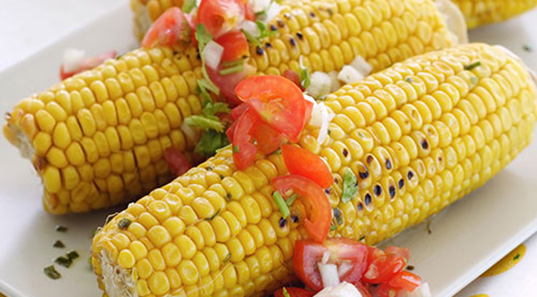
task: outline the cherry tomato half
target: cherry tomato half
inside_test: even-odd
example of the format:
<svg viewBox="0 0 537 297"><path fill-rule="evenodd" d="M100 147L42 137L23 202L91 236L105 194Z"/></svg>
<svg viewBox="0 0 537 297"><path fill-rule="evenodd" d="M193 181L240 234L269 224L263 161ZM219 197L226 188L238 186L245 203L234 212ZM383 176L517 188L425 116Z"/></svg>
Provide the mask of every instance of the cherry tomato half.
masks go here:
<svg viewBox="0 0 537 297"><path fill-rule="evenodd" d="M296 174L310 179L318 184L321 188L326 188L334 183L334 179L327 165L321 157L305 149L291 145L282 145L282 155L287 168L290 174Z"/></svg>
<svg viewBox="0 0 537 297"><path fill-rule="evenodd" d="M406 265L406 261L403 257L391 254L387 254L384 256L382 256L372 261L363 277L364 282L375 284L380 284L386 282L398 273L402 271Z"/></svg>
<svg viewBox="0 0 537 297"><path fill-rule="evenodd" d="M256 124L254 131L254 137L257 142L257 147L258 151L264 154L269 154L279 149L285 137L278 131L277 131L267 124L261 121Z"/></svg>
<svg viewBox="0 0 537 297"><path fill-rule="evenodd" d="M221 64L217 69L213 69L209 67L206 67L207 72L211 80L219 89L222 94L225 98L228 103L233 107L243 103L240 101L235 93L235 89L237 85L238 85L247 78L255 74L256 70L253 66L244 61L243 64L243 70L240 72L223 75L219 72L223 69Z"/></svg>
<svg viewBox="0 0 537 297"><path fill-rule="evenodd" d="M309 236L316 241L322 243L326 238L328 234L332 217L332 210L327 196L322 188L314 182L307 178L297 175L287 175L274 178L272 182L276 190L283 195L289 191L292 190L299 195L300 199L306 207L307 211L307 217L304 221L304 226ZM234 137L238 137L236 133Z"/></svg>
<svg viewBox="0 0 537 297"><path fill-rule="evenodd" d="M411 292L413 291L421 285L421 278L415 274L408 271L401 271L392 277L389 282L390 287L394 288L395 289L402 289Z"/></svg>
<svg viewBox="0 0 537 297"><path fill-rule="evenodd" d="M60 70L60 77L62 81L74 75L84 71L92 69L104 63L107 59L111 59L116 58L118 52L114 51L110 51L105 53L86 58L83 59L78 68L73 71L66 72L63 65L61 65Z"/></svg>
<svg viewBox="0 0 537 297"><path fill-rule="evenodd" d="M221 63L231 62L239 60L249 56L249 45L247 40L243 32L239 31L233 31L221 36L214 41L224 48L224 50L221 59Z"/></svg>
<svg viewBox="0 0 537 297"><path fill-rule="evenodd" d="M162 14L151 26L144 37L141 43L142 47L149 48L159 45L164 46L172 46L182 41L186 42L190 40L190 34L191 28L184 14L180 8L176 7L171 7Z"/></svg>
<svg viewBox="0 0 537 297"><path fill-rule="evenodd" d="M311 297L315 295L315 292L310 291L305 289L293 287L285 287L286 290L289 295L289 297ZM285 297L284 293L283 292L283 288L281 288L274 293L274 297Z"/></svg>
<svg viewBox="0 0 537 297"><path fill-rule="evenodd" d="M246 19L246 11L248 7L245 0L202 0L197 12L196 21L197 24L204 24L206 29L213 37L215 39L231 31L238 29L238 26Z"/></svg>
<svg viewBox="0 0 537 297"><path fill-rule="evenodd" d="M236 94L240 100L247 103L250 107L258 113L261 119L283 134L291 141L297 142L305 124L305 120L307 104L300 89L292 81L280 76L253 76L239 83L235 89Z"/></svg>
<svg viewBox="0 0 537 297"><path fill-rule="evenodd" d="M163 156L169 167L171 172L177 176L181 175L188 171L192 166L190 162L182 152L174 148L170 147L165 150Z"/></svg>
<svg viewBox="0 0 537 297"><path fill-rule="evenodd" d="M293 259L293 266L296 274L307 286L317 291L323 288L321 276L318 267L318 263L322 261L323 256L325 252L330 252L330 258L328 262L340 265L345 262L348 264L352 264L351 268L340 276L341 281L345 281L354 284L358 284L361 277L366 268L367 249L366 246L358 242L344 238L336 238L332 239L327 239L323 244L310 240L300 240L295 243L295 249Z"/></svg>
<svg viewBox="0 0 537 297"><path fill-rule="evenodd" d="M253 112L248 110L236 121L236 125L234 127L232 143L233 155L234 163L238 169L243 170L247 168L253 164L255 160L255 155L257 152L256 146L252 143L253 139L253 132L255 125L258 120L257 115Z"/></svg>

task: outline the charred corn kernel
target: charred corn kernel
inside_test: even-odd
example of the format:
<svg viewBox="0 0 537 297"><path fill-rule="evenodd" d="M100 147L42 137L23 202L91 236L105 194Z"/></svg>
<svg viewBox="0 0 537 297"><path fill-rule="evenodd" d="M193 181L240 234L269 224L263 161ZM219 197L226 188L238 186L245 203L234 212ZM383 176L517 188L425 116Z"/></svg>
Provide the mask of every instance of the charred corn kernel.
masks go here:
<svg viewBox="0 0 537 297"><path fill-rule="evenodd" d="M491 23L503 21L523 13L537 6L537 1L532 0L514 1L496 0L486 1L451 0L459 6L467 21L468 27L472 28Z"/></svg>
<svg viewBox="0 0 537 297"><path fill-rule="evenodd" d="M326 99L327 106L341 106L335 116L367 112L355 107L373 96L388 112L376 113L371 121L333 122L329 125L337 137L352 139L359 149L348 150L349 159L338 151L348 148L332 134L320 147L311 146L316 153L325 158L338 181L329 195L332 206L340 211L341 223L332 235L364 240L369 244L375 244L411 225L418 223L486 182L530 142L536 119L537 96L535 84L528 73L503 73L507 81L517 81L518 90L504 100L497 100L498 92L483 93L481 84L465 81L466 87L455 87L444 94L438 93L438 86L446 86L466 62L480 59L483 66L495 69L484 73L481 81L489 86L497 73L509 68L523 68L519 61L500 48L479 44L471 44L414 58L339 91ZM155 191L138 201L134 217L127 231L117 228L118 215L107 224L93 242L93 254L99 279L110 277L98 265L126 267L125 277L132 277L140 296L169 294L172 287L196 296L226 296L232 294L265 294L289 280L294 241L305 236L300 214L298 224L284 219L271 199L273 188L268 182L272 177L285 174L280 154L258 160L250 169L242 172L235 169L230 152L225 150L161 189ZM417 92L420 96L411 101L389 102L380 100L388 86L404 82L407 73L413 73L423 81ZM339 198L342 175L349 169L358 177L360 192L345 204ZM451 70L442 74L425 74L431 62L443 58L453 59ZM223 172L227 177L214 181L210 188L222 190L203 192L207 177L216 171ZM487 115L479 115L470 99L483 101L491 99L496 103L487 107ZM210 197L223 195L228 194L229 199L216 209ZM360 103L346 104L351 92L363 92ZM390 142L383 142L380 130L373 127L383 124ZM385 82L386 74L394 70L405 74ZM166 200L174 195L181 198L181 206L171 211L174 200ZM301 138L316 137L317 130L308 127ZM139 276L132 276L127 267L136 267ZM401 128L411 124L411 118L415 120L415 128ZM300 213L300 206L295 207L293 213ZM57 173L50 171L51 181ZM353 128L338 126L351 124ZM150 230L142 232L131 228ZM124 233L129 241L122 240ZM205 170L209 165L214 171Z"/></svg>
<svg viewBox="0 0 537 297"><path fill-rule="evenodd" d="M9 140L22 131L34 148L35 160L45 157L52 145L64 152L70 165L82 166L81 162L86 162L91 166L101 166L103 158L116 165L119 159L114 153L121 151L136 156L130 166L115 167L110 171L93 168L98 172L121 176L123 187L98 187L101 203L92 205L103 207L110 206L138 197L150 189L170 180L173 176L166 167L161 153L169 146L190 153L196 144L181 131L183 119L192 114L200 114L203 102L195 93L197 82L201 75L200 61L196 59L195 46L173 50L169 48L141 49L128 53L93 70L77 75L42 93L24 100L15 110L4 131ZM322 4L303 0L282 3L283 11L268 25L279 33L267 40L262 48L251 47L251 63L257 67L257 72L279 74L287 69L298 70L301 55L310 71L337 71L358 56L364 57L377 71L411 56L425 51L453 46L453 41L442 17L434 8L432 1L404 0L402 4L379 2L344 1L326 0ZM226 169L229 174L222 173L226 178L220 183L234 201L254 192L257 186L270 180L270 176L233 173ZM368 108L369 112L360 116L370 123L394 109L394 98L379 95L355 114ZM182 5L180 0L155 0L147 1L133 0L133 7L139 16L148 14L157 17L166 7ZM362 122L346 113L346 117L339 116L334 123L340 125L331 130L334 138L339 139L354 128L344 123L351 121L356 126ZM427 79L415 72L416 82L404 93L414 91L419 96L424 94ZM388 127L390 123L377 126L381 139L385 142L397 138ZM331 162L341 161L341 168L348 165L338 151L328 150ZM417 5L424 9L416 15L412 8ZM343 107L353 105L355 101L341 101ZM507 69L501 76L510 75L515 70ZM78 143L84 153L84 160L77 146L72 143ZM99 174L94 177L106 180L107 176ZM264 174L267 169L260 165L259 170ZM163 146L162 137L168 137L168 141ZM24 114L32 114L33 121ZM46 200L54 195L43 195ZM61 165L47 163L42 166Z"/></svg>

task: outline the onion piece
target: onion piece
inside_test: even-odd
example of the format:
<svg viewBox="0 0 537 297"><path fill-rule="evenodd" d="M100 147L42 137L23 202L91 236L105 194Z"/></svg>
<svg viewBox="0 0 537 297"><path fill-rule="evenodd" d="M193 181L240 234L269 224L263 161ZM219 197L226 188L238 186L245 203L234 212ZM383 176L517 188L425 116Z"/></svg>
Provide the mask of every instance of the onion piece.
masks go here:
<svg viewBox="0 0 537 297"><path fill-rule="evenodd" d="M362 56L358 56L350 63L350 67L351 66L359 72L365 77L372 73L373 68L372 65L367 62Z"/></svg>
<svg viewBox="0 0 537 297"><path fill-rule="evenodd" d="M63 68L64 72L73 72L80 68L85 56L85 52L86 51L78 49L70 48L66 50L65 49L63 60Z"/></svg>
<svg viewBox="0 0 537 297"><path fill-rule="evenodd" d="M327 74L330 76L332 84L331 85L331 92L334 92L341 88L341 84L338 78L338 72L336 71L332 71Z"/></svg>
<svg viewBox="0 0 537 297"><path fill-rule="evenodd" d="M318 266L322 281L324 287L334 287L340 284L340 281L338 273L338 268L336 264L328 264L318 263Z"/></svg>
<svg viewBox="0 0 537 297"><path fill-rule="evenodd" d="M217 69L220 63L223 53L224 49L222 46L215 42L211 40L207 44L204 49L202 55L202 57L206 65L212 69Z"/></svg>
<svg viewBox="0 0 537 297"><path fill-rule="evenodd" d="M240 28L254 37L259 37L261 33L258 26L255 22L247 20L246 20L241 24Z"/></svg>
<svg viewBox="0 0 537 297"><path fill-rule="evenodd" d="M363 297L363 296L358 290L355 286L347 282L343 282L338 285L339 286L333 287L327 287L322 290L315 295L313 296L316 297Z"/></svg>
<svg viewBox="0 0 537 297"><path fill-rule="evenodd" d="M353 67L348 65L344 66L337 76L339 80L340 80L347 84L355 83L360 81L364 79L366 77L365 76Z"/></svg>
<svg viewBox="0 0 537 297"><path fill-rule="evenodd" d="M254 12L257 13L263 12L268 10L270 6L272 1L270 0L251 0L252 7Z"/></svg>
<svg viewBox="0 0 537 297"><path fill-rule="evenodd" d="M311 82L306 91L314 98L318 98L327 94L329 94L332 88L332 81L329 75L323 72L315 71L317 72L312 73L310 77Z"/></svg>
<svg viewBox="0 0 537 297"><path fill-rule="evenodd" d="M321 124L319 134L317 140L319 144L322 144L328 137L328 129L330 120L327 107L323 104L319 104L321 107Z"/></svg>
<svg viewBox="0 0 537 297"><path fill-rule="evenodd" d="M275 1L271 1L271 3L269 7L265 10L265 14L263 15L262 20L265 23L267 23L271 21L278 15L279 15L283 8L282 6Z"/></svg>
<svg viewBox="0 0 537 297"><path fill-rule="evenodd" d="M401 290L397 296L400 297L432 297L432 294L429 287L428 283L424 282L417 288L412 292L409 292L405 290Z"/></svg>

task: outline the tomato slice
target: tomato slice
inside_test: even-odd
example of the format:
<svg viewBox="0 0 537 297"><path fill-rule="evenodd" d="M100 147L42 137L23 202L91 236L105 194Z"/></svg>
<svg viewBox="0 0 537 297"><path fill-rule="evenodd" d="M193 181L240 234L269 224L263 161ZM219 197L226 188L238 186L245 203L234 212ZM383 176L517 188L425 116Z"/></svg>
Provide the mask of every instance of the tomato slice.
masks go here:
<svg viewBox="0 0 537 297"><path fill-rule="evenodd" d="M225 34L238 28L239 25L243 22L246 17L247 3L243 0L202 0L197 12L196 21L197 24L204 24L207 30L213 37L215 39Z"/></svg>
<svg viewBox="0 0 537 297"><path fill-rule="evenodd" d="M256 115L253 111L248 110L238 119L234 128L232 146L234 163L239 170L244 170L253 164L255 160L255 155L257 152L256 146L252 143L253 139L253 132L255 125L258 120Z"/></svg>
<svg viewBox="0 0 537 297"><path fill-rule="evenodd" d="M170 147L165 150L163 156L169 167L171 172L178 176L182 175L189 170L192 166L190 162L182 152L174 148Z"/></svg>
<svg viewBox="0 0 537 297"><path fill-rule="evenodd" d="M304 226L309 236L317 242L323 242L326 238L328 234L332 217L332 210L327 196L322 188L314 182L307 178L296 175L287 175L274 178L272 182L277 191L278 191L283 195L291 190L298 194L301 200L306 207L307 211L307 217L304 221ZM237 133L235 133L235 137L237 137Z"/></svg>
<svg viewBox="0 0 537 297"><path fill-rule="evenodd" d="M284 71L283 76L291 81L296 85L303 91L303 89L300 81L300 77L298 73L290 69L288 69Z"/></svg>
<svg viewBox="0 0 537 297"><path fill-rule="evenodd" d="M239 31L233 31L221 36L214 41L223 47L224 49L221 60L222 63L237 61L237 60L244 59L249 56L249 45L247 40L243 32Z"/></svg>
<svg viewBox="0 0 537 297"><path fill-rule="evenodd" d="M86 58L84 58L77 69L73 71L66 72L63 65L61 65L60 70L60 77L62 81L74 75L84 71L92 69L104 63L108 59L114 59L117 55L117 51L110 51L105 53Z"/></svg>
<svg viewBox="0 0 537 297"><path fill-rule="evenodd" d="M151 26L144 37L141 43L142 47L149 48L159 45L164 46L171 46L179 43L180 42L187 42L191 40L190 32L191 28L186 17L180 8L176 7L171 7L162 14Z"/></svg>
<svg viewBox="0 0 537 297"><path fill-rule="evenodd" d="M235 93L235 89L238 84L242 81L251 76L255 74L256 70L253 66L244 61L243 64L243 70L240 72L225 75L219 74L222 69L221 65L216 69L211 69L210 67L206 67L207 72L211 80L219 89L222 94L226 99L226 100L232 107L243 103L240 101Z"/></svg>
<svg viewBox="0 0 537 297"><path fill-rule="evenodd" d="M327 165L321 157L305 149L291 145L282 145L282 155L287 168L290 174L296 174L310 179L318 184L321 188L327 188L334 183L334 179Z"/></svg>
<svg viewBox="0 0 537 297"><path fill-rule="evenodd" d="M280 76L269 76L257 76L251 77L239 83L235 89L236 94L238 98L247 104L260 115L261 119L283 134L291 141L297 142L302 131L305 125L306 106L306 102L300 89L292 81Z"/></svg>
<svg viewBox="0 0 537 297"><path fill-rule="evenodd" d="M231 114L234 119L238 119L242 114L248 110L248 105L244 103L243 103L232 109Z"/></svg>
<svg viewBox="0 0 537 297"><path fill-rule="evenodd" d="M259 120L255 127L253 136L257 142L258 151L264 154L269 154L279 149L285 137L278 131L277 131L267 124Z"/></svg>
<svg viewBox="0 0 537 297"><path fill-rule="evenodd" d="M285 287L286 290L289 295L289 297L311 297L315 295L315 292L310 291L305 289L293 287ZM283 288L281 288L274 293L274 297L286 297L283 292Z"/></svg>
<svg viewBox="0 0 537 297"><path fill-rule="evenodd" d="M389 284L392 288L397 289L402 289L411 292L413 291L421 285L421 278L417 275L411 272L405 271L401 271L394 276L390 279Z"/></svg>
<svg viewBox="0 0 537 297"><path fill-rule="evenodd" d="M399 256L406 260L408 262L410 258L410 250L411 249L407 248L392 246L388 246L384 251L384 253Z"/></svg>
<svg viewBox="0 0 537 297"><path fill-rule="evenodd" d="M402 271L406 265L406 261L403 257L391 254L387 254L372 261L363 277L363 280L368 283L376 284L380 284L386 282L398 273Z"/></svg>
<svg viewBox="0 0 537 297"><path fill-rule="evenodd" d="M323 244L310 240L300 240L295 243L295 250L293 258L293 266L296 274L307 286L317 291L321 290L323 287L321 276L318 269L318 263L322 261L323 256L325 252L330 252L330 258L328 262L340 265L345 262L352 265L351 269L340 276L341 281L345 281L351 283L358 283L366 267L367 247L359 242L344 238L335 238L333 239L327 239Z"/></svg>

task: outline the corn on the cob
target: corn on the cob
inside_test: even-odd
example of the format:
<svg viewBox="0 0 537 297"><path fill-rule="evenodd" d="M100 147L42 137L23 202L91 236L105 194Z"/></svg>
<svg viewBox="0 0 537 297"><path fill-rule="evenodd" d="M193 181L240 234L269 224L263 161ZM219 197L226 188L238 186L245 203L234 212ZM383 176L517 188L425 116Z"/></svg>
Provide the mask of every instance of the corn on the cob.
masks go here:
<svg viewBox="0 0 537 297"><path fill-rule="evenodd" d="M330 125L330 137L322 144L317 143L318 128L306 128L299 145L325 158L337 183L326 191L333 209L338 209L337 230L331 231L330 236L342 236L375 244L432 215L483 184L514 158L531 141L537 113L535 82L521 63L500 48L481 44L471 44L416 57L371 76L362 82L344 87L327 98L325 103L336 115ZM109 296L251 296L266 294L277 287L292 280L291 261L295 240L306 236L300 222L303 218L298 210L299 222L283 219L272 198L271 178L287 173L280 154L274 154L257 160L255 165L244 171L235 170L229 148L128 207L98 232L92 244L93 265L101 286ZM359 194L346 204L340 201L343 174L350 168L358 178Z"/></svg>
<svg viewBox="0 0 537 297"><path fill-rule="evenodd" d="M189 115L201 113L202 101L195 93L196 84L201 75L201 64L194 46L178 54L169 48L142 49L126 54L116 60L108 60L105 65L66 80L44 92L22 100L8 117L4 130L5 136L27 156L31 159L45 185L44 204L50 213L82 212L114 205L139 197L157 186L170 181L172 177L161 153L170 146L191 154L200 133L196 131L181 129L182 120ZM340 0L312 1L304 0L290 2L271 25L280 33L270 38L263 48L252 47L250 60L259 73L279 74L289 68L298 71L300 55L304 57L304 64L312 71L337 71L358 56L364 57L376 71L416 54L453 45L450 35L431 1L413 0L369 1L358 3L352 0Z"/></svg>
<svg viewBox="0 0 537 297"><path fill-rule="evenodd" d="M503 21L523 13L537 6L537 0L456 0L451 0L459 6L465 17L469 28L474 28L483 25Z"/></svg>

